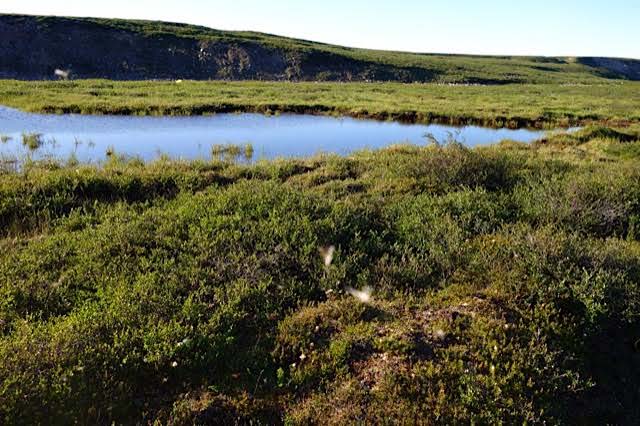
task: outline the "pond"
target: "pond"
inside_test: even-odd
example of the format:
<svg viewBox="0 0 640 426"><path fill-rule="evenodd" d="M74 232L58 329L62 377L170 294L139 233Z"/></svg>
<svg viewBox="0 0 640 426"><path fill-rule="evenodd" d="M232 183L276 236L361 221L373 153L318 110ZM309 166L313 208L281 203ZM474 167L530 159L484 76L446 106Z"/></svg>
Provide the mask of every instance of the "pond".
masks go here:
<svg viewBox="0 0 640 426"><path fill-rule="evenodd" d="M345 155L357 150L381 148L396 143L427 144L431 135L441 142L452 136L469 146L486 145L509 139L522 142L530 142L542 137L544 131L526 130L492 129L473 126L457 127L437 125L406 124L321 116L283 114L278 116L267 116L256 114L221 114L209 116L163 117L64 115L31 114L0 106L0 158L27 158L40 159L50 157L64 160L73 155L81 162L98 162L104 160L107 152L137 157L147 161L163 155L178 159L211 159L212 147L231 144L252 147L241 151L252 159L287 157L303 157L321 153L334 153Z"/></svg>

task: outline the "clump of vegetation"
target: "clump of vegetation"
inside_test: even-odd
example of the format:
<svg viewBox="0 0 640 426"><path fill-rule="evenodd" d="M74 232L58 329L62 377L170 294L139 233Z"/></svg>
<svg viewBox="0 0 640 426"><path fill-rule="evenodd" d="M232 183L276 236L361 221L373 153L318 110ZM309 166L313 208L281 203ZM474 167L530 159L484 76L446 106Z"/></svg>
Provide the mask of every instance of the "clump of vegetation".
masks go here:
<svg viewBox="0 0 640 426"><path fill-rule="evenodd" d="M19 166L19 161L17 157L10 155L0 154L0 174L9 173L14 173L18 170Z"/></svg>
<svg viewBox="0 0 640 426"><path fill-rule="evenodd" d="M253 160L254 152L254 148L252 144L248 143L247 142L244 146L244 152L243 152L245 160L250 161L252 158Z"/></svg>
<svg viewBox="0 0 640 426"><path fill-rule="evenodd" d="M0 142L4 144L7 143L12 140L12 137L7 135L0 135Z"/></svg>
<svg viewBox="0 0 640 426"><path fill-rule="evenodd" d="M247 143L243 145L231 144L216 144L211 146L211 154L214 159L220 160L233 161L242 157L246 161L250 161L253 159L254 151L253 144Z"/></svg>
<svg viewBox="0 0 640 426"><path fill-rule="evenodd" d="M552 133L548 138L544 138L534 143L543 145L551 142L553 146L563 145L566 146L577 146L582 145L588 142L593 142L599 140L611 141L624 143L640 140L640 132L626 130L622 131L599 125L593 125L571 132Z"/></svg>
<svg viewBox="0 0 640 426"><path fill-rule="evenodd" d="M44 143L43 135L39 133L22 133L22 144L26 147L31 151L35 151L39 149Z"/></svg>
<svg viewBox="0 0 640 426"><path fill-rule="evenodd" d="M118 161L101 167L76 164L54 167L34 162L17 172L0 174L0 415L7 423L86 422L202 424L207 423L299 424L536 423L637 424L640 420L640 178L638 141L619 140L608 130L577 146L565 144L560 134L541 145L504 145L472 149L454 143L358 152L347 158L331 156L240 164L232 162Z"/></svg>

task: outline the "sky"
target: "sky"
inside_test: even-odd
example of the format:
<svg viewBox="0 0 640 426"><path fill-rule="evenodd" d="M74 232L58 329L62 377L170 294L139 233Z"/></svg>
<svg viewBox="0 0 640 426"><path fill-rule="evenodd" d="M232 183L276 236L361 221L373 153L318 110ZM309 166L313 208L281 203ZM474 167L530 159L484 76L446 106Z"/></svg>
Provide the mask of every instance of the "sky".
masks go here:
<svg viewBox="0 0 640 426"><path fill-rule="evenodd" d="M170 0L0 0L0 13L14 13L144 19L191 23L226 30L251 30L354 47L433 53L449 53L566 56L600 56L640 58L640 0L407 0L253 0Z"/></svg>

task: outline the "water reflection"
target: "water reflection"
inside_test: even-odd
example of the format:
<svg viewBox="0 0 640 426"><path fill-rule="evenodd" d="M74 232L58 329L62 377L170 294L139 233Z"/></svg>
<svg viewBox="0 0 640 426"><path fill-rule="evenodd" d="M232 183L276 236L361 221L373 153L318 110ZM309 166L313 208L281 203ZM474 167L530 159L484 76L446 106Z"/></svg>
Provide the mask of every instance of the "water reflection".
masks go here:
<svg viewBox="0 0 640 426"><path fill-rule="evenodd" d="M50 158L66 159L72 156L82 162L102 162L108 154L139 158L145 162L161 155L176 159L236 158L247 161L265 158L310 156L319 153L334 153L346 155L355 150L374 149L397 143L426 144L454 139L470 146L490 144L506 139L522 142L530 142L542 136L544 132L531 130L490 129L473 126L459 128L441 125L410 125L397 123L318 116L292 115L267 116L255 114L220 114L212 116L182 117L138 117L29 114L0 106L0 158L21 158L26 155L35 160Z"/></svg>

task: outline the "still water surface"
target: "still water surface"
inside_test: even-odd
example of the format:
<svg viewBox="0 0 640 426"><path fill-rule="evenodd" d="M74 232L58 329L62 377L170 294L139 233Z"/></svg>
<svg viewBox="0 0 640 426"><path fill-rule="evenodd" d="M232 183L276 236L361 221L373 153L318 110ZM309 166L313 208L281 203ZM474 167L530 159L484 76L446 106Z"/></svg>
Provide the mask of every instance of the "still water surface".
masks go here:
<svg viewBox="0 0 640 426"><path fill-rule="evenodd" d="M379 148L398 143L427 144L426 134L431 134L440 141L445 140L450 133L469 146L485 145L508 139L524 142L531 142L542 136L545 132L530 130L491 129L473 126L459 128L441 125L405 124L320 116L294 115L267 116L256 114L220 114L211 116L173 117L99 116L75 115L50 115L26 113L10 108L0 107L0 135L5 136L0 144L0 155L4 158L15 156L22 159L27 154L36 160L49 156L64 160L73 154L82 162L98 162L104 160L107 150L112 149L117 153L151 160L162 154L178 159L206 159L211 157L211 146L223 144L251 144L253 148L253 159L284 157L302 157L322 153L334 153L345 155L357 150ZM39 133L44 143L39 150L31 151L23 144L23 133Z"/></svg>

